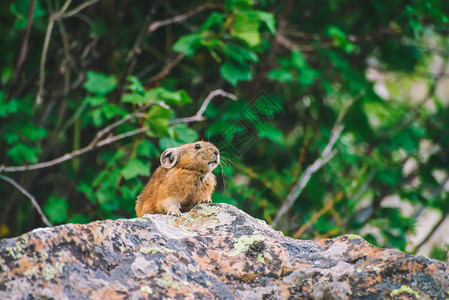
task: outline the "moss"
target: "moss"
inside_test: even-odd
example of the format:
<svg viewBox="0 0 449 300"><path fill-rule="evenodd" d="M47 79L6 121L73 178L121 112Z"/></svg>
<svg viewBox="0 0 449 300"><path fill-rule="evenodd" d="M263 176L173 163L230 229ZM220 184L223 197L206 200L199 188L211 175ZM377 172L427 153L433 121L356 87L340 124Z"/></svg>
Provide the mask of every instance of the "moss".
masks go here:
<svg viewBox="0 0 449 300"><path fill-rule="evenodd" d="M264 240L264 237L256 234L257 235L244 235L240 237L234 245L234 249L231 253L227 254L228 256L233 257L238 255L242 253L248 249L250 245L251 245L255 242Z"/></svg>
<svg viewBox="0 0 449 300"><path fill-rule="evenodd" d="M390 296L392 297L398 295L402 293L408 293L413 295L417 298L421 298L420 297L419 293L418 293L409 287L410 286L403 285L398 289L394 289L396 290L391 291Z"/></svg>
<svg viewBox="0 0 449 300"><path fill-rule="evenodd" d="M140 290L149 294L153 294L153 289L151 287L147 286L144 286L140 288Z"/></svg>

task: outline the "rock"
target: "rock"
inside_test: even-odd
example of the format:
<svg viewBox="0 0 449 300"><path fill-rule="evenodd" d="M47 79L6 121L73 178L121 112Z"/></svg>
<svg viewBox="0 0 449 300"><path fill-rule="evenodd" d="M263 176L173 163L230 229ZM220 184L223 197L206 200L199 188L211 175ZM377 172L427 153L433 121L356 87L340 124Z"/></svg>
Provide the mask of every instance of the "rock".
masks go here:
<svg viewBox="0 0 449 300"><path fill-rule="evenodd" d="M16 238L0 240L0 299L32 299L36 298L75 299L161 299L165 298L182 299L269 299L290 298L329 299L382 299L386 298L409 299L443 299L449 296L449 267L445 263L419 256L413 256L394 250L374 247L357 235L347 235L332 239L298 240L286 237L266 224L227 204L202 204L179 217L160 215L147 215L143 218L99 221L84 225L70 224L48 228L40 228Z"/></svg>

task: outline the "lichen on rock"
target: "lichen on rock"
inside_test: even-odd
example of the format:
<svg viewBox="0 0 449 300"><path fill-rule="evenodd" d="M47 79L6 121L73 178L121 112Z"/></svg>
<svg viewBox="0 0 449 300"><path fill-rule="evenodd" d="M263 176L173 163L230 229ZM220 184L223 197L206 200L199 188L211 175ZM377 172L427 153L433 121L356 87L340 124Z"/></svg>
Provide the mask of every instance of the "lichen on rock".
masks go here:
<svg viewBox="0 0 449 300"><path fill-rule="evenodd" d="M449 283L449 268L445 263L417 256L413 256L394 250L374 247L357 235L345 235L334 239L298 240L286 237L266 224L227 204L201 204L178 217L161 215L149 215L135 219L108 220L84 225L70 224L36 230L15 238L0 240L0 299L54 298L59 299L96 299L100 298L159 299L283 299L288 298L321 299L372 299L399 298L443 299L448 297Z"/></svg>

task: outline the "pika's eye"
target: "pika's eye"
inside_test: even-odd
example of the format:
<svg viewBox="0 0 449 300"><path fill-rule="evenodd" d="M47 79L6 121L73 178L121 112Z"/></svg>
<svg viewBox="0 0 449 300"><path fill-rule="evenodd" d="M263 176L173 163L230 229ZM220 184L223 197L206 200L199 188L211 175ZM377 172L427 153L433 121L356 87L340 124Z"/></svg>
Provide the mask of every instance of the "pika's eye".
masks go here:
<svg viewBox="0 0 449 300"><path fill-rule="evenodd" d="M201 148L200 144L195 144L195 149L200 149Z"/></svg>

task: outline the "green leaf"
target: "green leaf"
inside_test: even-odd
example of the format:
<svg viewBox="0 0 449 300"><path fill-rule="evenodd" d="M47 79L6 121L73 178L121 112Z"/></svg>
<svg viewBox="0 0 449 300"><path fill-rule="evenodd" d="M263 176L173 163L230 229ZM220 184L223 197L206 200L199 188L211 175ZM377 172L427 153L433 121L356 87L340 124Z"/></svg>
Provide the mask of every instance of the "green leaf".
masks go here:
<svg viewBox="0 0 449 300"><path fill-rule="evenodd" d="M148 120L152 133L156 135L157 136L166 136L170 135L169 130L169 119L161 118L152 118Z"/></svg>
<svg viewBox="0 0 449 300"><path fill-rule="evenodd" d="M226 56L233 59L239 63L244 65L247 61L254 62L258 62L258 57L256 53L250 50L236 45L230 44L226 44L224 52Z"/></svg>
<svg viewBox="0 0 449 300"><path fill-rule="evenodd" d="M306 60L301 52L297 50L293 50L291 54L291 59L290 61L292 66L300 70L308 66Z"/></svg>
<svg viewBox="0 0 449 300"><path fill-rule="evenodd" d="M302 85L307 86L313 84L316 79L319 75L316 71L307 67L308 68L303 68L300 72L298 76L298 82Z"/></svg>
<svg viewBox="0 0 449 300"><path fill-rule="evenodd" d="M259 22L252 20L247 16L243 15L237 15L234 21L231 31L231 35L244 41L251 47L257 46L261 41L260 34L258 30L259 26Z"/></svg>
<svg viewBox="0 0 449 300"><path fill-rule="evenodd" d="M193 102L192 101L192 100L186 91L181 89L182 90L172 91L168 90L162 87L157 87L146 92L146 96L145 97L152 101L161 101L165 102L169 104L176 104L181 105L185 104Z"/></svg>
<svg viewBox="0 0 449 300"><path fill-rule="evenodd" d="M131 179L140 175L145 176L149 176L150 172L150 162L148 161L141 160L136 158L132 158L134 159L129 160L125 167L121 170L121 173L126 180L127 180Z"/></svg>
<svg viewBox="0 0 449 300"><path fill-rule="evenodd" d="M11 12L16 18L14 25L15 29L25 29L27 25L27 17L30 4L30 0L18 0L11 4L10 9ZM36 19L45 15L45 11L41 8L40 3L38 0L36 0L35 5L33 16L33 19Z"/></svg>
<svg viewBox="0 0 449 300"><path fill-rule="evenodd" d="M377 180L381 181L392 187L396 186L400 181L402 177L402 172L401 168L396 168L394 169L387 169L379 171L377 175L376 176Z"/></svg>
<svg viewBox="0 0 449 300"><path fill-rule="evenodd" d="M36 127L29 124L25 124L21 129L21 135L25 137L26 137L32 141L34 141L42 139L46 137L47 136L47 132L44 128L40 127Z"/></svg>
<svg viewBox="0 0 449 300"><path fill-rule="evenodd" d="M223 79L227 80L230 84L234 86L240 81L246 80L247 81L252 79L252 75L251 70L249 65L234 64L230 62L225 62L220 68L220 73Z"/></svg>
<svg viewBox="0 0 449 300"><path fill-rule="evenodd" d="M87 74L87 80L83 83L83 87L88 91L95 94L101 95L105 95L115 89L117 85L117 79L112 75L107 75L100 73L92 71L87 71L86 76Z"/></svg>
<svg viewBox="0 0 449 300"><path fill-rule="evenodd" d="M93 97L85 97L83 101L83 102L92 107L98 106L102 105L106 103L106 99L103 97L99 96L95 96Z"/></svg>
<svg viewBox="0 0 449 300"><path fill-rule="evenodd" d="M147 101L145 97L137 93L128 93L130 94L126 94L122 95L121 101L124 103L142 104L145 104Z"/></svg>
<svg viewBox="0 0 449 300"><path fill-rule="evenodd" d="M38 161L38 155L40 154L41 150L38 148L29 146L25 144L16 144L11 148L7 151L7 155L12 158L13 162L20 164L24 162L22 161L27 161L33 163L37 163Z"/></svg>
<svg viewBox="0 0 449 300"><path fill-rule="evenodd" d="M178 52L184 53L186 56L190 56L194 54L199 47L201 46L200 39L200 34L196 33L192 33L194 34L188 34L181 37L173 46L173 51Z"/></svg>
<svg viewBox="0 0 449 300"><path fill-rule="evenodd" d="M183 142L178 140L174 138L164 137L162 137L159 141L159 147L164 150L170 148L178 147L179 146L183 145Z"/></svg>
<svg viewBox="0 0 449 300"><path fill-rule="evenodd" d="M191 129L185 124L179 124L175 126L175 130L177 137L178 140L184 144L194 142L198 140L198 134L195 130Z"/></svg>
<svg viewBox="0 0 449 300"><path fill-rule="evenodd" d="M81 224L85 224L89 223L93 221L91 218L84 215L78 214L76 214L72 216L67 222L68 223Z"/></svg>
<svg viewBox="0 0 449 300"><path fill-rule="evenodd" d="M225 16L224 14L216 12L212 12L208 18L201 26L199 30L199 32L203 32L207 30L212 29L212 27L216 26L220 28L222 27L225 22L224 23Z"/></svg>
<svg viewBox="0 0 449 300"><path fill-rule="evenodd" d="M293 75L289 70L283 69L272 69L268 74L268 79L272 80L276 80L283 83L288 83L293 81L294 80L294 76Z"/></svg>
<svg viewBox="0 0 449 300"><path fill-rule="evenodd" d="M147 118L149 119L158 118L169 119L172 113L172 111L161 106L157 105L153 105L150 109L147 114Z"/></svg>
<svg viewBox="0 0 449 300"><path fill-rule="evenodd" d="M62 223L66 221L68 216L67 213L68 209L68 205L66 201L66 199L62 198L54 197L50 197L47 202L44 206L43 209L50 222L54 224Z"/></svg>
<svg viewBox="0 0 449 300"><path fill-rule="evenodd" d="M351 53L359 50L357 46L354 44L348 41L345 33L339 28L335 26L329 26L327 30L327 34L333 39L333 43L335 46L343 48L344 52Z"/></svg>
<svg viewBox="0 0 449 300"><path fill-rule="evenodd" d="M156 157L159 155L159 151L157 149L151 142L146 139L142 139L138 144L136 152L138 156L146 157L147 158Z"/></svg>
<svg viewBox="0 0 449 300"><path fill-rule="evenodd" d="M257 126L258 133L260 138L266 138L271 141L282 146L285 145L285 141L284 136L282 131L268 123L262 123L258 125Z"/></svg>
<svg viewBox="0 0 449 300"><path fill-rule="evenodd" d="M19 110L19 104L18 100L12 99L8 102L5 103L4 93L1 90L0 92L0 118L3 118L8 116L8 115L17 113Z"/></svg>
<svg viewBox="0 0 449 300"><path fill-rule="evenodd" d="M97 204L95 194L91 184L89 183L84 182L80 182L76 187L77 190L81 192L89 199L92 204Z"/></svg>
<svg viewBox="0 0 449 300"><path fill-rule="evenodd" d="M87 114L90 118L92 122L95 127L100 127L104 122L104 118L102 114L102 109L100 108L98 108L91 111Z"/></svg>
<svg viewBox="0 0 449 300"><path fill-rule="evenodd" d="M128 76L127 79L129 82L129 83L126 87L126 88L131 90L134 93L136 93L140 95L144 95L145 94L145 90L141 82L137 77L133 76Z"/></svg>
<svg viewBox="0 0 449 300"><path fill-rule="evenodd" d="M271 34L275 34L276 31L275 26L275 18L273 14L268 12L262 11L248 11L247 15L252 19L253 19L257 20L266 25Z"/></svg>
<svg viewBox="0 0 449 300"><path fill-rule="evenodd" d="M175 131L174 137L162 137L159 142L160 148L163 149L171 148L180 146L181 145L194 142L198 140L198 134L195 130L188 128L186 124L179 124L174 127L174 131Z"/></svg>
<svg viewBox="0 0 449 300"><path fill-rule="evenodd" d="M147 121L153 133L157 136L165 136L169 135L168 129L169 127L169 119L172 113L172 111L160 106L152 106L147 114Z"/></svg>
<svg viewBox="0 0 449 300"><path fill-rule="evenodd" d="M101 107L101 109L103 114L108 120L111 119L116 116L124 116L128 114L128 112L121 107L116 105L110 104L106 104Z"/></svg>

